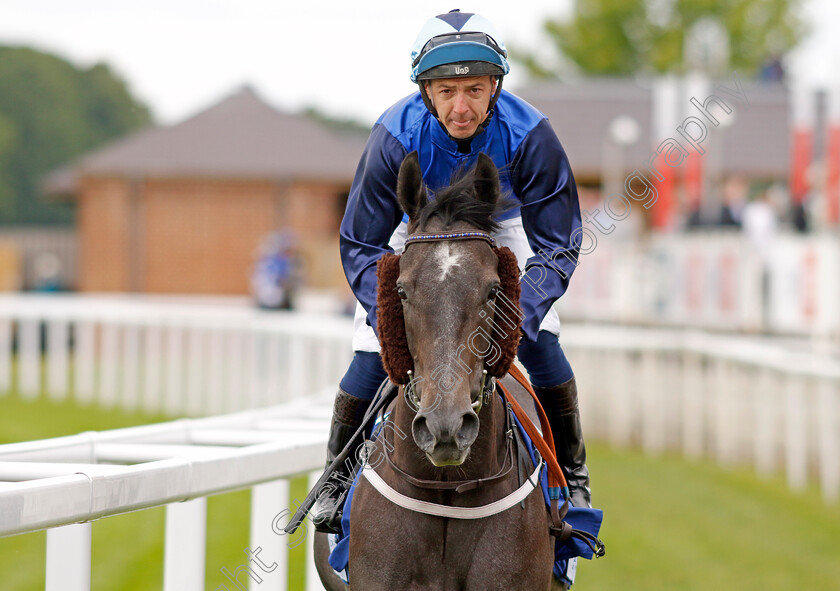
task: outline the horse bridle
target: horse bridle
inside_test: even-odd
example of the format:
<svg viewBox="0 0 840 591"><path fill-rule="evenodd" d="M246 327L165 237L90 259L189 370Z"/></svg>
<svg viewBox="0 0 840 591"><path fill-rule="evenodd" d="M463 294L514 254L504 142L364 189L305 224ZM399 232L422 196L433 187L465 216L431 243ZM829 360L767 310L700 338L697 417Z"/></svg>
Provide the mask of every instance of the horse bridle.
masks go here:
<svg viewBox="0 0 840 591"><path fill-rule="evenodd" d="M491 247L496 248L496 240L488 233L481 231L463 231L461 232L433 233L417 233L408 236L404 243L403 252L412 244L422 242L426 243L459 240L481 240L487 242ZM485 405L489 404L496 389L496 381L495 377L490 376L488 381L488 370L483 369L480 389L477 397L471 404L472 408L477 415ZM408 381L405 386L405 395L412 409L418 412L420 405L420 401L416 391L415 383L416 379L412 370L408 370Z"/></svg>

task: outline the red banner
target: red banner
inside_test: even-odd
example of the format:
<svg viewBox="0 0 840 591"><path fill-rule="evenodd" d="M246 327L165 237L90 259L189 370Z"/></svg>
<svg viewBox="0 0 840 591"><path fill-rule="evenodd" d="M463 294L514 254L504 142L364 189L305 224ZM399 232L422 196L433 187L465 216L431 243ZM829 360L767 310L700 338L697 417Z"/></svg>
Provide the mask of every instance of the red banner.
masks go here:
<svg viewBox="0 0 840 591"><path fill-rule="evenodd" d="M829 129L826 159L826 222L832 226L836 226L840 220L840 126L834 125Z"/></svg>
<svg viewBox="0 0 840 591"><path fill-rule="evenodd" d="M810 166L812 154L813 134L810 129L800 129L793 130L792 163L790 182L790 190L793 202L796 204L801 204L810 190L810 185L808 177L808 170Z"/></svg>

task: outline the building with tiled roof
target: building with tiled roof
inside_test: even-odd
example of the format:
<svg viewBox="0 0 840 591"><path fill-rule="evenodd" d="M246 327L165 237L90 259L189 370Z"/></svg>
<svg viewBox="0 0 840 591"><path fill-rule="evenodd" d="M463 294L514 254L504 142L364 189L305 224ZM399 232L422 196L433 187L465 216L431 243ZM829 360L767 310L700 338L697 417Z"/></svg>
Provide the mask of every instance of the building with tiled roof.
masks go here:
<svg viewBox="0 0 840 591"><path fill-rule="evenodd" d="M657 95L657 86L662 80L616 78L612 79L587 79L568 84L550 83L523 88L517 93L548 116L570 159L576 178L600 182L605 162L605 144L615 141L610 128L616 117L630 117L638 124L638 138L625 148L624 165L628 172L646 165L653 151L662 139L671 136L679 138L677 129L687 116L695 116L707 121L689 101L693 96L701 102L712 94L720 95L734 113L728 115L714 108L724 126L716 128L709 123L708 129L717 133L706 140L707 158L723 174L737 174L752 178L780 179L786 175L790 166L791 110L789 91L782 84L764 84L748 81L740 81L744 99L738 100L716 89L720 84L734 86L730 80L709 83L703 90L690 91L683 80L673 82L672 104L665 106ZM672 113L671 122L656 120L665 109ZM664 128L657 132L657 126Z"/></svg>
<svg viewBox="0 0 840 591"><path fill-rule="evenodd" d="M306 117L282 113L268 104L246 87L213 106L176 125L145 130L118 141L82 158L79 162L48 177L47 192L76 199L79 246L78 288L83 291L243 294L249 291L249 275L261 240L274 230L289 229L297 236L305 264L306 281L311 288L340 287L344 282L338 257L338 228L350 185L365 139L338 133Z"/></svg>

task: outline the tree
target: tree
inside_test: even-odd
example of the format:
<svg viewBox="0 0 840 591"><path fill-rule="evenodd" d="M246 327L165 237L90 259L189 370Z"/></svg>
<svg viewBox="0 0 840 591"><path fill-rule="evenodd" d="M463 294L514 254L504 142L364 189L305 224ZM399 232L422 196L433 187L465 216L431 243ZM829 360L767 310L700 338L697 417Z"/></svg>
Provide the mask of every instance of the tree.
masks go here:
<svg viewBox="0 0 840 591"><path fill-rule="evenodd" d="M804 34L804 25L799 14L800 0L574 0L572 16L569 20L550 19L543 25L566 69L575 69L586 74L608 76L622 76L640 73L683 73L690 67L701 68L712 74L720 74L720 68L733 68L745 75L756 74L769 61L778 58L795 46ZM550 78L559 77L563 73L544 67L536 55L527 53L519 59L535 77Z"/></svg>
<svg viewBox="0 0 840 591"><path fill-rule="evenodd" d="M323 111L316 106L306 106L302 112L303 115L340 134L365 138L369 135L371 124L365 123L355 119L331 115Z"/></svg>
<svg viewBox="0 0 840 591"><path fill-rule="evenodd" d="M76 157L110 140L152 122L149 109L131 96L124 82L102 63L83 70L56 56L26 48L0 46L0 223L67 223L73 218L68 208L48 203L39 198L38 184L42 176L49 171L69 163Z"/></svg>

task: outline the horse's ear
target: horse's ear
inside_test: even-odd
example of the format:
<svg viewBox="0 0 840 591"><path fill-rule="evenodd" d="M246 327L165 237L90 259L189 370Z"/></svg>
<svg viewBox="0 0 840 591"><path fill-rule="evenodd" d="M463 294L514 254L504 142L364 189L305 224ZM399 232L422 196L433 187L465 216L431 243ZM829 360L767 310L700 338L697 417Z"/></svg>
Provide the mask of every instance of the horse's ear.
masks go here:
<svg viewBox="0 0 840 591"><path fill-rule="evenodd" d="M408 215L409 219L414 220L427 202L425 187L423 186L422 173L419 162L419 157L417 151L413 151L405 157L400 167L397 184L397 197L400 205L404 212Z"/></svg>
<svg viewBox="0 0 840 591"><path fill-rule="evenodd" d="M494 163L490 157L484 153L479 153L478 160L475 169L475 187L476 195L479 200L492 204L498 201L500 194L500 184L498 171Z"/></svg>

